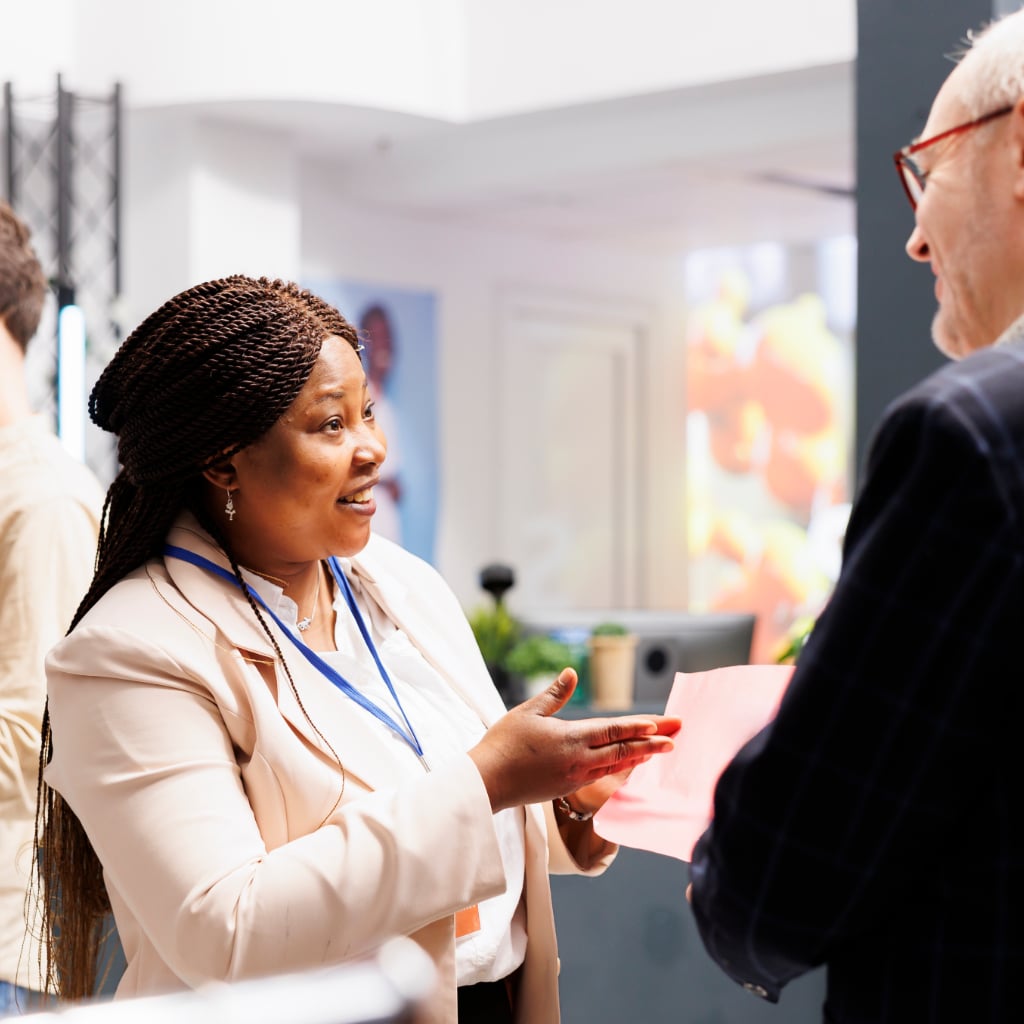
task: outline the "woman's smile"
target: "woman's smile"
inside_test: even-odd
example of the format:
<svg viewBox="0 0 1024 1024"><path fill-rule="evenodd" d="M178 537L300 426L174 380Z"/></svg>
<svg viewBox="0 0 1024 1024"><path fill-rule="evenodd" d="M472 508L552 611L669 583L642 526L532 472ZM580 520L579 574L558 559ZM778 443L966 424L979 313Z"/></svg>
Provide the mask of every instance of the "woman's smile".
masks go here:
<svg viewBox="0 0 1024 1024"><path fill-rule="evenodd" d="M369 486L338 500L339 505L363 515L373 515L376 510L376 503L373 496L373 487Z"/></svg>

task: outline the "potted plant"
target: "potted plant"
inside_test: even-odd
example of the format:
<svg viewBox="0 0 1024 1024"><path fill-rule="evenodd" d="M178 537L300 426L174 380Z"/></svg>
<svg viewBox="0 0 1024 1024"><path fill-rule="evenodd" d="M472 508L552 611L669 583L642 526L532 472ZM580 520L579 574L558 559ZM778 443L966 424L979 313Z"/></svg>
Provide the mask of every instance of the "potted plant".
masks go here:
<svg viewBox="0 0 1024 1024"><path fill-rule="evenodd" d="M565 643L543 634L528 635L516 642L504 659L504 666L510 673L523 681L526 698L531 697L541 692L550 685L561 670L573 664L572 653Z"/></svg>
<svg viewBox="0 0 1024 1024"><path fill-rule="evenodd" d="M613 622L603 622L594 626L588 641L591 696L591 703L596 708L607 710L628 710L633 704L637 637L621 624Z"/></svg>
<svg viewBox="0 0 1024 1024"><path fill-rule="evenodd" d="M809 639L814 625L814 618L805 616L798 619L792 624L776 657L776 662L780 664L795 664Z"/></svg>
<svg viewBox="0 0 1024 1024"><path fill-rule="evenodd" d="M507 708L519 702L521 696L517 693L505 665L505 659L520 637L521 629L519 624L501 602L493 606L476 608L468 617L471 628L492 679Z"/></svg>

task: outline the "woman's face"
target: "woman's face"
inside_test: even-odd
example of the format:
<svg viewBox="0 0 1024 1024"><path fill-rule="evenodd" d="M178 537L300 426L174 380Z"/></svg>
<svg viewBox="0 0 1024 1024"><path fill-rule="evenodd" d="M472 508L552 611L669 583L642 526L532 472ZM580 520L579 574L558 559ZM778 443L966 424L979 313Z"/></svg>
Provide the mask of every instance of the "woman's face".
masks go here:
<svg viewBox="0 0 1024 1024"><path fill-rule="evenodd" d="M290 407L260 440L231 457L236 477L232 495L236 513L232 521L222 521L237 558L243 565L286 578L309 563L332 555L349 556L361 550L369 540L371 520L376 508L372 492L386 453L386 442L376 423L360 358L348 342L333 335L326 339L309 378Z"/></svg>

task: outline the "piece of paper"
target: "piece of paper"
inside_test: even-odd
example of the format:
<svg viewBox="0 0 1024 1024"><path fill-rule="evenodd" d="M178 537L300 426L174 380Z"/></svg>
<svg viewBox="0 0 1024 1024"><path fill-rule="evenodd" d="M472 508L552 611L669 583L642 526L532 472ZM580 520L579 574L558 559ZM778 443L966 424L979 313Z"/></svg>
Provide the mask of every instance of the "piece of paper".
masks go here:
<svg viewBox="0 0 1024 1024"><path fill-rule="evenodd" d="M638 766L592 819L597 833L612 842L679 858L689 863L694 846L711 821L714 789L720 775L737 751L773 719L794 668L790 665L742 665L695 673L676 673L664 714L682 719L673 750Z"/></svg>

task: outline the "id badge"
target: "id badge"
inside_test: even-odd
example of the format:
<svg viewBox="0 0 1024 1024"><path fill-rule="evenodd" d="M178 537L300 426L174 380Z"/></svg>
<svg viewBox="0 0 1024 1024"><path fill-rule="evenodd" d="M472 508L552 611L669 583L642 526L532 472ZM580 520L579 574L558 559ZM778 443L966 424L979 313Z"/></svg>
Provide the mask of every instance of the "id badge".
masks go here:
<svg viewBox="0 0 1024 1024"><path fill-rule="evenodd" d="M481 922L478 904L474 904L455 913L455 935L457 939L470 935L481 930Z"/></svg>

